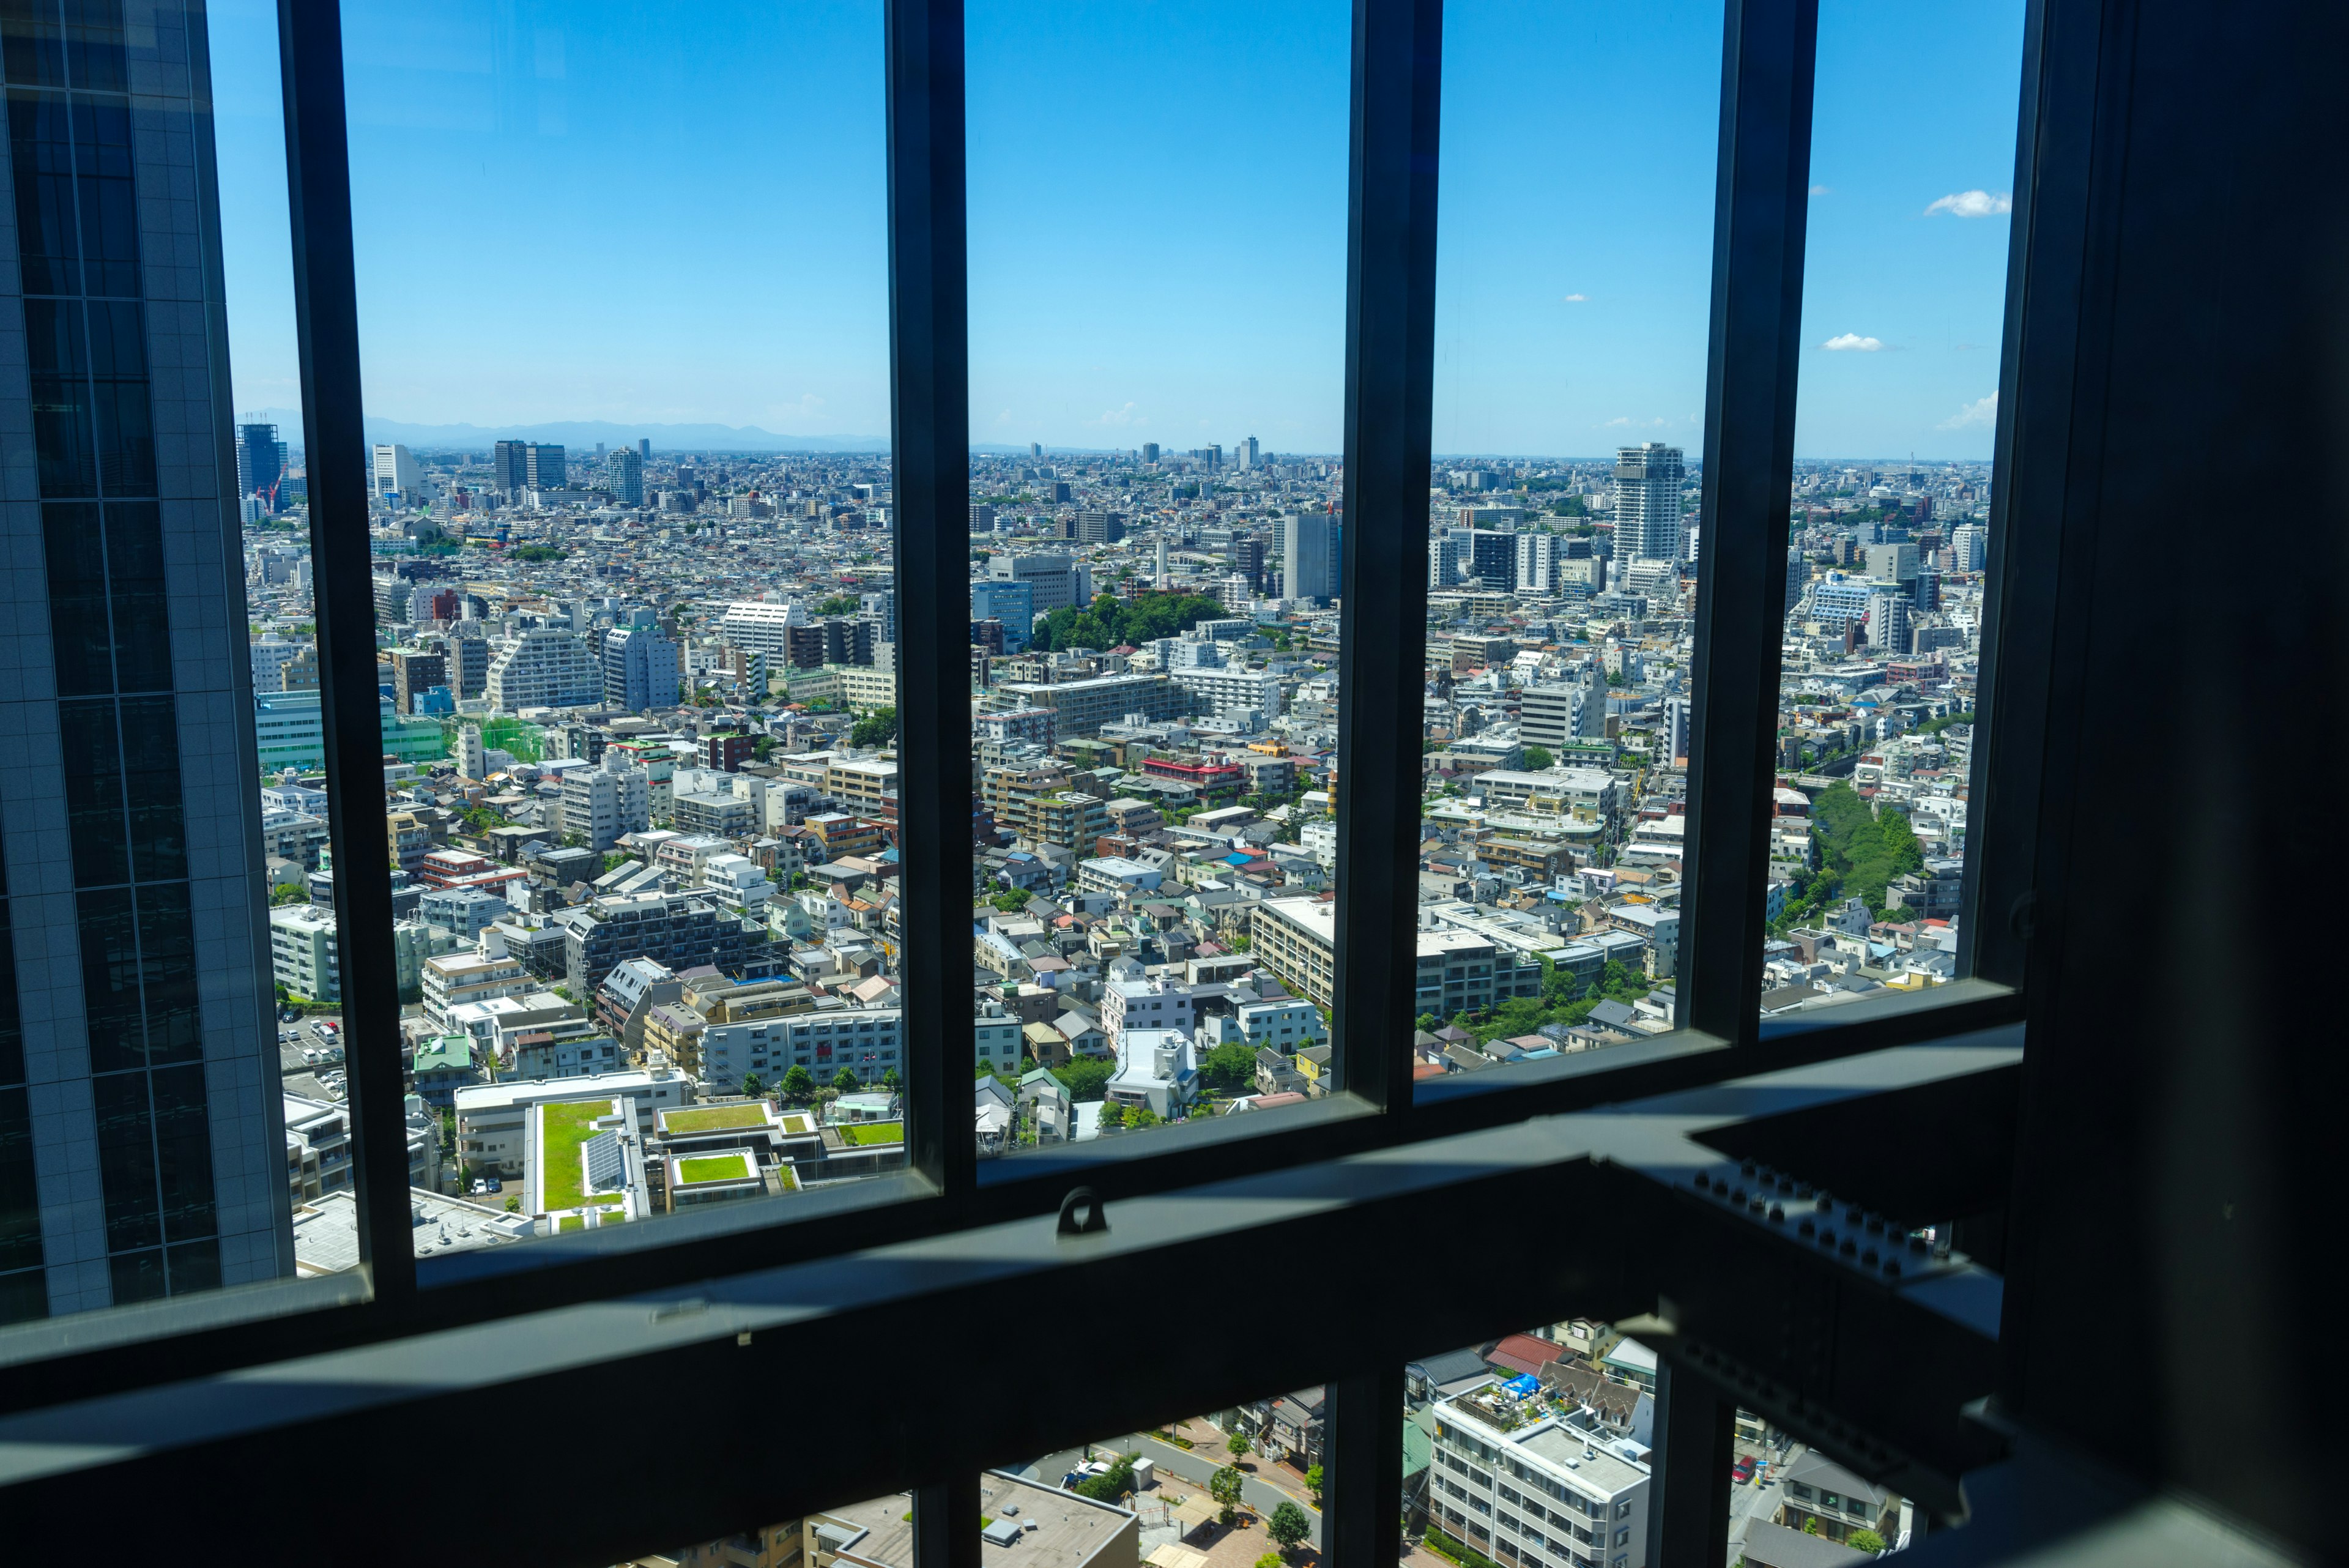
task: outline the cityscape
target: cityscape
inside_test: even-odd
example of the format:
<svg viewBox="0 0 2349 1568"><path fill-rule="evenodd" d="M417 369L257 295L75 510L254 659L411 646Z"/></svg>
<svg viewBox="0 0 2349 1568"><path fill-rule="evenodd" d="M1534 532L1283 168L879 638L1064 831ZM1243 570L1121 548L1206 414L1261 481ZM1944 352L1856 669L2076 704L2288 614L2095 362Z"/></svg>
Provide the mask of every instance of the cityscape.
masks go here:
<svg viewBox="0 0 2349 1568"><path fill-rule="evenodd" d="M475 441L378 428L364 456L382 777L328 781L308 453L289 415L242 413L221 335L220 214L139 198L213 177L194 72L153 97L200 133L140 139L126 60L155 38L41 15L8 35L18 335L0 334L15 540L33 614L12 645L0 788L0 1325L291 1280L351 1288L364 1233L347 1039L387 1031L347 1016L330 805L384 816L397 1022L411 1249L424 1266L523 1246L569 1258L664 1227L705 1237L908 1168L904 770L968 765L972 1149L1007 1162L1229 1117L1244 1132L1345 1089L1335 983L1345 639L1398 631L1349 621L1343 458L1265 441L973 444L968 475L968 761L901 754L894 474L880 441L679 441L674 426L502 424ZM1422 759L1412 1070L1423 1082L1630 1045L1675 1028L1699 589L1707 566L1701 443L1591 436L1583 457L1447 456L1427 473L1425 663L1415 706ZM1761 1013L1809 1012L1954 981L1992 482L1987 462L1898 458L1798 462L1788 478L1789 538ZM1415 1363L1407 1373L1405 1497L1422 1568L1645 1568L1658 1355L1623 1326L1576 1317ZM1319 1562L1325 1389L1309 1387L987 1475L980 1529L1061 1568L1268 1568ZM1751 1563L1855 1562L1909 1539L1911 1505L1741 1413L1732 1541ZM893 1496L642 1561L909 1568L911 1507ZM1306 431L1302 400L1264 397L1262 431Z"/></svg>

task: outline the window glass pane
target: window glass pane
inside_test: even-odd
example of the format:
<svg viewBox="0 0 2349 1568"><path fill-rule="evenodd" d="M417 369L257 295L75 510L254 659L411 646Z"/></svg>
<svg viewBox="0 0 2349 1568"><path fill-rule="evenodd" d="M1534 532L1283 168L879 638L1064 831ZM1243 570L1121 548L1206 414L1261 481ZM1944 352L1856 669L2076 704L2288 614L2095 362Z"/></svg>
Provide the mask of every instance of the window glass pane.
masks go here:
<svg viewBox="0 0 2349 1568"><path fill-rule="evenodd" d="M1333 1083L1330 944L1338 600L1350 15L1329 0L1164 12L1151 6L987 3L968 10L972 555L973 817L981 888L974 916L978 1137L984 1154L1087 1140L1325 1094Z"/></svg>
<svg viewBox="0 0 2349 1568"><path fill-rule="evenodd" d="M1699 511L1723 26L1720 0L1636 9L1591 4L1453 8L1446 12L1428 594L1415 1069L1424 1077L1618 1044L1671 1029L1674 1020L1695 580L1703 560ZM1529 57L1552 63L1572 90L1504 90Z"/></svg>
<svg viewBox="0 0 2349 1568"><path fill-rule="evenodd" d="M1982 600L2014 154L2023 7L2018 3L1936 12L1885 9L1832 0L1821 9L1806 265L1768 896L1770 934L1762 1011L1765 1019L1833 1006L1888 990L1920 993L1957 977L1959 892L1966 862L1975 686L1983 639ZM1940 63L1898 115L1883 113L1883 74L1922 57Z"/></svg>
<svg viewBox="0 0 2349 1568"><path fill-rule="evenodd" d="M1469 1568L1496 1563L1510 1568L1646 1568L1652 1480L1656 1355L1603 1322L1576 1317L1413 1362L1405 1370L1404 1486L1407 1532L1428 1556Z"/></svg>
<svg viewBox="0 0 2349 1568"><path fill-rule="evenodd" d="M392 949L400 989L415 1179L436 1251L585 1233L697 1214L707 1223L788 1215L804 1194L903 1168L905 1043L898 973L893 505L890 484L881 6L873 0L782 8L731 4L644 15L617 4L520 11L491 0L359 1L343 10L355 190L357 246L386 815L394 873ZM273 918L282 1000L312 1023L341 1015L329 866ZM315 679L295 637L264 721L263 768L293 790L319 781ZM243 431L250 487L266 494L295 414L278 406ZM340 1099L303 1108L321 1128L324 1199Z"/></svg>

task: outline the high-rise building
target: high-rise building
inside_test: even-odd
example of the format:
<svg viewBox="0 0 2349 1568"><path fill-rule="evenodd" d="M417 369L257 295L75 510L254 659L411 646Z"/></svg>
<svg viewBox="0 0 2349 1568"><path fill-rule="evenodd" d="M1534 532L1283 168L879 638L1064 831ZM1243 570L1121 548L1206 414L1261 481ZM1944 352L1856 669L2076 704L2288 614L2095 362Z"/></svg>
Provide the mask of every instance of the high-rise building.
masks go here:
<svg viewBox="0 0 2349 1568"><path fill-rule="evenodd" d="M987 576L992 581L1026 583L1031 587L1033 613L1041 614L1064 607L1080 607L1090 602L1090 570L1064 554L1024 556L999 555L988 559Z"/></svg>
<svg viewBox="0 0 2349 1568"><path fill-rule="evenodd" d="M487 673L485 696L496 711L516 713L524 708L591 706L602 701L603 677L599 660L591 656L585 640L569 631L549 627L533 627L495 650Z"/></svg>
<svg viewBox="0 0 2349 1568"><path fill-rule="evenodd" d="M1142 460L1144 463L1154 464L1159 461L1160 452L1159 442L1144 442L1141 450Z"/></svg>
<svg viewBox="0 0 2349 1568"><path fill-rule="evenodd" d="M605 459L606 485L616 504L628 506L640 506L644 502L643 461L639 452L634 449L622 448L610 451Z"/></svg>
<svg viewBox="0 0 2349 1568"><path fill-rule="evenodd" d="M378 497L396 497L407 503L424 498L426 483L422 471L408 447L395 443L378 443L371 448L371 489Z"/></svg>
<svg viewBox="0 0 2349 1568"><path fill-rule="evenodd" d="M498 492L510 495L516 494L529 486L529 443L502 439L494 443L492 457L492 485Z"/></svg>
<svg viewBox="0 0 2349 1568"><path fill-rule="evenodd" d="M1558 590L1558 540L1556 535L1538 533L1516 534L1516 590L1526 594L1553 594Z"/></svg>
<svg viewBox="0 0 2349 1568"><path fill-rule="evenodd" d="M238 425L236 434L237 488L240 497L260 493L273 495L284 472L285 450L274 424L254 422Z"/></svg>
<svg viewBox="0 0 2349 1568"><path fill-rule="evenodd" d="M1464 535L1467 542L1467 556L1463 566L1466 576L1478 579L1486 592L1513 592L1516 583L1517 535L1512 533L1472 529Z"/></svg>
<svg viewBox="0 0 2349 1568"><path fill-rule="evenodd" d="M1325 603L1337 594L1333 544L1334 521L1325 514L1309 512L1286 515L1281 522L1283 597Z"/></svg>
<svg viewBox="0 0 2349 1568"><path fill-rule="evenodd" d="M526 449L525 477L528 489L560 489L565 486L567 470L564 449L561 444L532 443Z"/></svg>
<svg viewBox="0 0 2349 1568"><path fill-rule="evenodd" d="M398 712L413 715L419 711L418 701L431 688L449 686L446 658L441 652L418 649L395 649L390 652L395 685L394 701Z"/></svg>
<svg viewBox="0 0 2349 1568"><path fill-rule="evenodd" d="M1949 546L1945 554L1946 570L1957 573L1973 573L1986 568L1988 530L1977 524L1965 524L1957 525L1951 531Z"/></svg>
<svg viewBox="0 0 2349 1568"><path fill-rule="evenodd" d="M623 623L603 633L602 644L604 703L635 713L648 708L670 706L678 701L679 684L677 644L662 629L650 608L638 608L624 613Z"/></svg>
<svg viewBox="0 0 2349 1568"><path fill-rule="evenodd" d="M212 336L223 298L217 205L197 194L209 188L211 98L201 9L171 12L176 65L159 63L156 24L126 31L121 7L88 6L57 31L10 10L1 69L8 80L14 265L0 287L0 402L8 452L25 454L23 502L0 510L10 557L47 602L10 646L14 668L0 722L8 763L0 769L0 1322L18 1321L291 1275L294 1262L265 891L254 707L241 582L238 511L209 454L239 446L251 478L276 480L274 431L235 439L226 357ZM169 367L160 397L149 367Z"/></svg>
<svg viewBox="0 0 2349 1568"><path fill-rule="evenodd" d="M1030 453L1031 459L1040 458L1042 454L1041 443L1030 441Z"/></svg>
<svg viewBox="0 0 2349 1568"><path fill-rule="evenodd" d="M641 462L648 462L650 458L652 450L650 441L648 438L640 438L636 447Z"/></svg>
<svg viewBox="0 0 2349 1568"><path fill-rule="evenodd" d="M1619 448L1613 480L1613 511L1617 553L1634 559L1677 560L1682 555L1682 490L1684 474L1683 453L1680 448L1651 442Z"/></svg>
<svg viewBox="0 0 2349 1568"><path fill-rule="evenodd" d="M995 532L997 524L997 511L991 504L972 502L969 505L969 517L968 531L973 534L990 534Z"/></svg>
<svg viewBox="0 0 2349 1568"><path fill-rule="evenodd" d="M1240 441L1236 449L1236 465L1243 471L1253 470L1260 464L1258 439L1251 435Z"/></svg>

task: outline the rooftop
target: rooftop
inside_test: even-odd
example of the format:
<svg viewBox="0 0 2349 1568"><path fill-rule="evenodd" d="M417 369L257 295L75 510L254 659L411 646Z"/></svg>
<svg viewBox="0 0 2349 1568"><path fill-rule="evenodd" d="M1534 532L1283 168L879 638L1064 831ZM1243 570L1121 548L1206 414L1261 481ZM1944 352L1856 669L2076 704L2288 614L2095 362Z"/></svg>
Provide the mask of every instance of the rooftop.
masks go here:
<svg viewBox="0 0 2349 1568"><path fill-rule="evenodd" d="M748 1104L664 1109L657 1113L657 1123L666 1133L688 1135L764 1126L769 1118L764 1102L752 1102Z"/></svg>

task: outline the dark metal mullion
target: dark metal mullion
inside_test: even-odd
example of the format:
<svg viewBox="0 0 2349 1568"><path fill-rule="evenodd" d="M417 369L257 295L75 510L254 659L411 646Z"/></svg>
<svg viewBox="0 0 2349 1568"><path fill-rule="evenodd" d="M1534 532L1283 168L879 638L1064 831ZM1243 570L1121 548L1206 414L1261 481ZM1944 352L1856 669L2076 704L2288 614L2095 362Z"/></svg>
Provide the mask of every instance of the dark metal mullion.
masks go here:
<svg viewBox="0 0 2349 1568"><path fill-rule="evenodd" d="M979 1479L977 1470L963 1470L940 1482L917 1486L914 1495L914 1568L978 1568L981 1556Z"/></svg>
<svg viewBox="0 0 2349 1568"><path fill-rule="evenodd" d="M1333 1563L1392 1563L1401 1560L1403 1470L1404 1368L1400 1360L1329 1383L1326 1392L1325 1506L1322 1518L1321 1561Z"/></svg>
<svg viewBox="0 0 2349 1568"><path fill-rule="evenodd" d="M314 582L337 939L361 1252L378 1299L410 1297L415 1288L391 907L367 524L366 457L338 0L278 0L278 16Z"/></svg>
<svg viewBox="0 0 2349 1568"><path fill-rule="evenodd" d="M1734 1407L1709 1381L1667 1359L1660 1361L1654 1414L1647 1559L1650 1568L1720 1568L1726 1557L1734 1444Z"/></svg>
<svg viewBox="0 0 2349 1568"><path fill-rule="evenodd" d="M2032 0L2025 24L2013 191L2017 193L2009 251L1989 542L1969 794L1969 833L1958 929L1960 973L2020 986L2032 928L2037 815L2050 719L2062 529L2073 472L2069 456L2080 409L2100 410L2101 398L2078 381L2098 55L2096 48L2064 47L2085 12Z"/></svg>
<svg viewBox="0 0 2349 1568"><path fill-rule="evenodd" d="M1438 157L1443 0L1355 0L1353 38L1344 472L1345 535L1340 694L1339 877L1333 983L1340 1085L1392 1114L1409 1109L1413 1078L1409 1042L1416 1012L1416 924L1425 619L1427 482L1431 461Z"/></svg>
<svg viewBox="0 0 2349 1568"><path fill-rule="evenodd" d="M901 974L904 981L910 1163L957 1202L968 1196L976 1166L969 1090L971 1065L969 746L968 608L968 412L965 227L963 7L959 0L889 0L885 17L889 225L893 487L900 634L898 668Z"/></svg>
<svg viewBox="0 0 2349 1568"><path fill-rule="evenodd" d="M1688 836L1694 856L1682 905L1682 983L1679 989L1680 1024L1743 1045L1758 1039L1771 790L1775 771L1793 439L1795 410L1817 13L1816 0L1732 0L1726 10L1702 493L1703 550L1698 588Z"/></svg>

